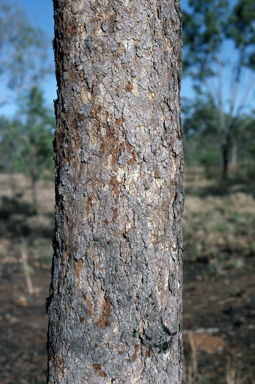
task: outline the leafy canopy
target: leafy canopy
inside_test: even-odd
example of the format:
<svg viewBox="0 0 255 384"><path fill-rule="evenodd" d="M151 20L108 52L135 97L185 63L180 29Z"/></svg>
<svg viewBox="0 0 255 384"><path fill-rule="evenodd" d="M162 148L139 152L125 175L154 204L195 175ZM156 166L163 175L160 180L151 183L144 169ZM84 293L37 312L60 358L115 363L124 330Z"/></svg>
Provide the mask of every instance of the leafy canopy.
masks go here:
<svg viewBox="0 0 255 384"><path fill-rule="evenodd" d="M46 170L53 171L53 148L52 143L55 126L55 119L51 110L46 106L43 94L37 87L33 87L26 95L19 100L19 109L16 119L10 120L3 117L0 120L0 147L2 155L2 162L0 165L3 170L10 172L21 172L29 176L35 181L44 175Z"/></svg>

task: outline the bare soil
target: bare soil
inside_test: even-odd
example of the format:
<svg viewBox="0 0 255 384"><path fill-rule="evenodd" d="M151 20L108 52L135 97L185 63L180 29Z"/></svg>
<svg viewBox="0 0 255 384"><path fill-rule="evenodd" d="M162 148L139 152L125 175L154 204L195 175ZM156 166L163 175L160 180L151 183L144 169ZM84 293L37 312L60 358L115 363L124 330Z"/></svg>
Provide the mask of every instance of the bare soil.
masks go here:
<svg viewBox="0 0 255 384"><path fill-rule="evenodd" d="M184 219L184 315L183 315L185 367L184 384L220 383L233 384L255 384L255 216L254 183L235 174L228 182L204 179L202 170L188 170L186 177L185 187L186 197ZM54 186L52 181L41 181L38 187L38 215L32 215L30 182L21 175L0 175L0 384L17 384L22 383L39 384L46 382L46 360L47 317L45 309L45 301L48 294L52 251L51 245L54 223ZM29 296L26 278L26 273L32 278L34 294ZM21 257L21 251L27 255L29 267L25 267Z"/></svg>

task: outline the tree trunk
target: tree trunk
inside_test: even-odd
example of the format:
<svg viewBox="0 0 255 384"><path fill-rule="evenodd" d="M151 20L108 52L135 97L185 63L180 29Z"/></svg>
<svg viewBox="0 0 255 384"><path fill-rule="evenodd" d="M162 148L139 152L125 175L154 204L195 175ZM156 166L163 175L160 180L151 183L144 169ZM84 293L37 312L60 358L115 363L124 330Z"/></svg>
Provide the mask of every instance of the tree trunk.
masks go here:
<svg viewBox="0 0 255 384"><path fill-rule="evenodd" d="M55 106L57 122L55 143L56 181L56 220L51 290L47 303L49 318L48 345L48 383L69 384L88 384L109 383L124 384L166 383L173 384L182 382L182 301L181 297L182 279L182 264L183 158L180 101L181 68L182 64L181 15L179 0L117 1L106 1L54 0L55 26L55 38L54 42L58 96Z"/></svg>
<svg viewBox="0 0 255 384"><path fill-rule="evenodd" d="M36 177L34 173L32 171L31 176L31 186L32 200L33 214L37 214L38 209L37 204L37 200L36 183Z"/></svg>
<svg viewBox="0 0 255 384"><path fill-rule="evenodd" d="M222 151L223 171L222 177L226 180L228 178L229 160L229 156L231 148L231 130L225 134L222 144Z"/></svg>
<svg viewBox="0 0 255 384"><path fill-rule="evenodd" d="M231 164L236 165L237 165L237 144L234 144L232 148L231 159Z"/></svg>
<svg viewBox="0 0 255 384"><path fill-rule="evenodd" d="M223 173L222 175L223 179L227 179L228 173L228 158L229 156L228 151L228 147L227 143L224 143L222 146L222 152L223 168Z"/></svg>

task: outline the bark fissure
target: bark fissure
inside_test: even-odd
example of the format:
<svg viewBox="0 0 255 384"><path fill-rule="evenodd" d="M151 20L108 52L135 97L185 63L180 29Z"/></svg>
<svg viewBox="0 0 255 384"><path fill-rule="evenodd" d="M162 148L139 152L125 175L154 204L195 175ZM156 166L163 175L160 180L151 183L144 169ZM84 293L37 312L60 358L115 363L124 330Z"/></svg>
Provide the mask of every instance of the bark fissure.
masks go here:
<svg viewBox="0 0 255 384"><path fill-rule="evenodd" d="M49 317L48 348L49 352L48 383L69 384L73 383L180 384L182 380L181 290L182 280L182 220L183 200L182 185L183 163L182 134L180 112L181 55L181 14L179 1L175 0L120 1L54 0L55 34L54 44L58 90L58 98L55 104L57 123L55 142L56 182L56 220L51 290L47 305Z"/></svg>

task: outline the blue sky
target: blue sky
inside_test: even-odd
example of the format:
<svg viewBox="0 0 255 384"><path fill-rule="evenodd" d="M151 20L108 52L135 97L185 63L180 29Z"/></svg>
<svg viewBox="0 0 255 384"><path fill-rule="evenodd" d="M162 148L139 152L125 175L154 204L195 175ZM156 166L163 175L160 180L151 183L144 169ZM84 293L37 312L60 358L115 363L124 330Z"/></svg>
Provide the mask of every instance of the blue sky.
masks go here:
<svg viewBox="0 0 255 384"><path fill-rule="evenodd" d="M50 46L49 51L49 57L54 63L54 57L51 42L53 38L54 32L53 7L52 0L17 0L13 2L15 2L27 12L30 21L33 26L38 26L44 30L48 34ZM48 105L52 105L53 109L53 101L56 97L56 83L54 73L44 82L42 87L45 93L45 98ZM0 114L13 115L15 111L15 104L10 104L0 109Z"/></svg>
<svg viewBox="0 0 255 384"><path fill-rule="evenodd" d="M16 0L15 2L17 3L26 11L33 26L38 26L44 30L49 35L49 39L52 41L54 34L53 6L52 0ZM53 75L48 78L43 85L46 100L49 105L53 105L53 101L56 97L56 85L55 76ZM10 104L2 109L1 107L0 113L2 114L13 115L15 110L15 104ZM183 85L183 92L187 94L192 91L191 84L189 85L187 81L187 84ZM54 59L53 50L49 48L49 56L53 62ZM182 6L186 5L188 0L182 0Z"/></svg>
<svg viewBox="0 0 255 384"><path fill-rule="evenodd" d="M33 26L38 26L44 30L48 35L51 42L54 34L53 6L52 0L16 0L16 4L17 3L26 11ZM53 101L56 97L56 83L54 74L53 73L43 85L46 100L49 105L53 105ZM182 85L182 97L190 97L195 94L192 89L192 85L190 79L184 79ZM1 108L0 113L3 114L13 115L15 110L15 104L11 104L3 108ZM181 5L184 10L188 5L188 0L181 0ZM49 56L53 62L54 60L53 51L51 47L49 50ZM231 0L231 3L234 4L237 0Z"/></svg>

